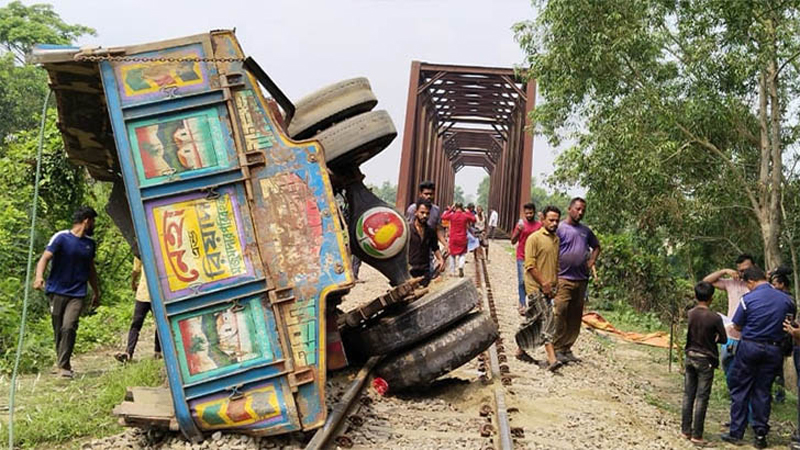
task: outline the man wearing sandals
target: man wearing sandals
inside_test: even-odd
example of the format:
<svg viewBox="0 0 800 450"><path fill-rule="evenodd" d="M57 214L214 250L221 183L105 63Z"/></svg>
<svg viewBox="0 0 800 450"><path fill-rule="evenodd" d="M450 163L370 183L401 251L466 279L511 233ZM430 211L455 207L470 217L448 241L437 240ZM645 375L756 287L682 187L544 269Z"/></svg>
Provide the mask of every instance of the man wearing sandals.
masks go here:
<svg viewBox="0 0 800 450"><path fill-rule="evenodd" d="M78 209L74 214L72 228L54 233L37 265L33 289L44 289L49 300L57 357L58 374L64 378L74 378L70 361L75 342L80 316L87 293L87 281L91 285L93 293L91 308L99 306L100 294L94 260L96 249L96 242L89 237L93 235L95 220L97 213L93 208L85 206ZM52 260L49 276L45 284L44 273L48 264Z"/></svg>
<svg viewBox="0 0 800 450"><path fill-rule="evenodd" d="M544 344L547 357L547 370L555 371L563 364L557 360L553 346L553 337L555 329L553 314L553 299L556 294L556 289L559 266L559 238L556 234L561 213L556 206L547 206L543 212L542 228L530 235L526 240L524 256L524 279L527 296L527 306L525 310L525 319L515 337L518 347L517 358L527 362L536 362L528 353Z"/></svg>
<svg viewBox="0 0 800 450"><path fill-rule="evenodd" d="M583 198L577 197L572 199L569 205L567 218L558 227L557 234L559 238L559 257L558 292L554 300L554 309L556 330L553 342L558 359L563 362L578 362L581 360L572 353L571 349L579 336L587 287L590 274L601 251L599 241L590 228L580 223L586 211L586 202Z"/></svg>

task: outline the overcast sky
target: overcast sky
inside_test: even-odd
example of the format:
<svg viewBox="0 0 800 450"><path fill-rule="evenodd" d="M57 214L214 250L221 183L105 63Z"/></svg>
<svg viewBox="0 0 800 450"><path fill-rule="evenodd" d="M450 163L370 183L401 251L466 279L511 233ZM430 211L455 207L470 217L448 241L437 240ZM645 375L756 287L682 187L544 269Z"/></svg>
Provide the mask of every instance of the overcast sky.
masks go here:
<svg viewBox="0 0 800 450"><path fill-rule="evenodd" d="M534 13L529 0L274 0L260 2L195 0L189 3L164 0L22 0L26 4L49 1L65 21L90 26L97 30L97 37L83 37L77 44L108 47L143 43L205 32L213 29L234 28L245 53L254 57L289 97L296 99L324 85L356 76L367 76L379 100L378 109L387 109L401 135L379 156L361 167L369 183L379 184L386 180L397 182L411 60L435 63L511 67L522 62L523 54L514 40L511 27L515 22L533 17ZM554 152L541 137L534 137L533 175L539 180L552 171ZM457 182L468 193L474 193L485 172L477 168L464 168L457 174Z"/></svg>

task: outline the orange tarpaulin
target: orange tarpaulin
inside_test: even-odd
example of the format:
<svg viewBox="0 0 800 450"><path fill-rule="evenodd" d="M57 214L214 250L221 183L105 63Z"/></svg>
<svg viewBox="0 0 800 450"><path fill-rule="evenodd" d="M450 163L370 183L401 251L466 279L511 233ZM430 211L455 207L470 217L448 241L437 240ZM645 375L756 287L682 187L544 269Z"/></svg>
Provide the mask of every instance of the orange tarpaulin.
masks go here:
<svg viewBox="0 0 800 450"><path fill-rule="evenodd" d="M660 331L647 334L643 334L634 332L625 332L617 329L597 312L588 312L583 315L582 322L586 325L601 332L616 335L627 341L640 344L663 348L669 348L669 336L667 333Z"/></svg>

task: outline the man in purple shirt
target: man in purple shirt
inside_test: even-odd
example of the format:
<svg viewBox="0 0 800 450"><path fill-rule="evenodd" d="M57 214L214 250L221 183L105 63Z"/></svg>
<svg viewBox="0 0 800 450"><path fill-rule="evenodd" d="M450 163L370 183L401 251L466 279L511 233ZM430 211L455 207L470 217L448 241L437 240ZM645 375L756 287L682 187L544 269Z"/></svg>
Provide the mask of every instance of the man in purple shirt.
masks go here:
<svg viewBox="0 0 800 450"><path fill-rule="evenodd" d="M571 350L579 335L587 286L590 273L601 251L599 241L591 229L580 223L586 211L586 202L583 198L577 197L571 200L568 210L568 216L559 226L557 232L560 241L559 250L559 268L557 292L554 301L554 315L556 327L553 343L557 358L563 362L580 362Z"/></svg>

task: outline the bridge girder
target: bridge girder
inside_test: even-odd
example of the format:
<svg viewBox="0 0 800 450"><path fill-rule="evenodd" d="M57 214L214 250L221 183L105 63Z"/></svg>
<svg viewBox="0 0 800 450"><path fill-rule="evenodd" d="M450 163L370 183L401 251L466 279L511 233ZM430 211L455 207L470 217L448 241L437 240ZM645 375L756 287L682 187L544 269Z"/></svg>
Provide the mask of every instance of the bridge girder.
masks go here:
<svg viewBox="0 0 800 450"><path fill-rule="evenodd" d="M423 180L433 180L437 186L435 202L441 205L452 204L455 182L455 174L464 167L482 167L491 178L488 208L498 210L500 228L509 231L520 215L522 206L528 202L531 182L533 138L526 130L530 128L529 114L535 106L536 82L518 78L513 69L503 68L435 64L412 61L396 204L401 210L416 200L418 185Z"/></svg>

